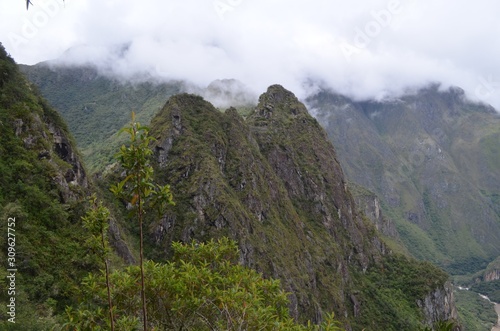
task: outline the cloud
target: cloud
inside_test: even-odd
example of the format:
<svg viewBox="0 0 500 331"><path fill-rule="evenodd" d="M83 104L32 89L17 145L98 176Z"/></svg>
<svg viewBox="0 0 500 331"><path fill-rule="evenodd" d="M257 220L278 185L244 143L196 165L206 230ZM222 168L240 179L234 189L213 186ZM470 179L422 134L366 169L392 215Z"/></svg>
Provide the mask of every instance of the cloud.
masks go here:
<svg viewBox="0 0 500 331"><path fill-rule="evenodd" d="M470 98L487 102L500 109L500 67L496 65L500 52L500 22L496 17L500 9L500 3L493 0L441 0L355 0L348 2L333 0L271 0L150 0L146 2L127 0L98 1L94 0L34 0L34 6L27 12L20 1L0 0L2 11L0 15L0 40L18 62L31 63L59 57L70 48L63 57L67 63L91 62L126 77L145 71L164 79L185 79L205 87L215 79L233 78L242 81L254 91L263 91L271 84L280 83L302 98L308 93L312 79L357 99L399 94L408 89L434 82L462 87Z"/></svg>

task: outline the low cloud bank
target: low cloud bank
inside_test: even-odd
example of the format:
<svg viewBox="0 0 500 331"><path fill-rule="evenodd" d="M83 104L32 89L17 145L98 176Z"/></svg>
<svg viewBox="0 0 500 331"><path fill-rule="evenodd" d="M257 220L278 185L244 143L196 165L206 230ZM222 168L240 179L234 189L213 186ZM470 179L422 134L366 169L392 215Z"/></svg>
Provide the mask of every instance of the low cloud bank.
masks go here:
<svg viewBox="0 0 500 331"><path fill-rule="evenodd" d="M272 84L280 83L303 99L321 84L356 99L381 98L399 95L410 89L440 81L444 89L453 85L462 87L469 98L492 104L496 109L500 109L500 67L496 65L500 54L500 43L496 37L500 27L496 13L500 12L500 3L492 0L465 1L395 0L357 0L349 2L320 0L312 1L216 0L150 1L146 4L131 0L102 2L95 0L75 1L45 0L37 0L38 4L16 22L10 17L0 24L2 42L18 62L31 63L58 57L66 64L94 64L104 71L124 78L153 77L159 80L182 79L205 87L215 80L227 78L239 80L259 94Z"/></svg>

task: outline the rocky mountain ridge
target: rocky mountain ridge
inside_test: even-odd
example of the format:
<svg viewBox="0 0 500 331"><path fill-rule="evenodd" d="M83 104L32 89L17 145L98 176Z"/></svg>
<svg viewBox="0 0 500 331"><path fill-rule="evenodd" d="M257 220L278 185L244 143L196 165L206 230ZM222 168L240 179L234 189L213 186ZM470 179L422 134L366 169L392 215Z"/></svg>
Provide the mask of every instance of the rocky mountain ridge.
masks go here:
<svg viewBox="0 0 500 331"><path fill-rule="evenodd" d="M244 120L233 107L222 113L198 96L185 94L173 96L151 122L151 134L158 140L154 147L157 163L158 182L170 183L177 205L161 219L150 219L149 252L157 258L167 257L171 240L199 240L226 235L236 240L239 244L243 263L267 275L281 279L283 285L291 294L291 312L297 319L309 318L317 322L324 313L333 310L350 330L360 330L368 325L374 330L398 330L415 328L421 321L430 324L436 321L456 318L451 297L443 294L447 277L429 265L391 255L369 220L357 211L333 147L319 124L293 94L277 84L260 96L258 107ZM389 284L396 280L396 274L389 276L381 275L382 266L390 266L396 270L407 270L409 278L419 278L412 290L422 294L415 296L401 297L412 318L394 317L389 322L384 316L390 311L397 316L402 313L388 301L381 307L374 302L381 299L379 289L391 290ZM437 279L420 279L419 273L433 274ZM418 300L422 301L429 311L419 308Z"/></svg>

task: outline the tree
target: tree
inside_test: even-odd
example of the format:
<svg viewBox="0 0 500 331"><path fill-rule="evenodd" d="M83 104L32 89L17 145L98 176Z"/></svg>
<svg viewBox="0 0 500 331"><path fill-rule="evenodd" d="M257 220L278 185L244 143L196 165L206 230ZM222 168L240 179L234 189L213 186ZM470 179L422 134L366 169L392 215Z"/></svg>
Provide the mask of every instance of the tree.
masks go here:
<svg viewBox="0 0 500 331"><path fill-rule="evenodd" d="M145 279L149 328L156 330L184 330L202 331L227 330L326 331L338 331L342 329L330 314L321 325L302 325L295 322L289 315L287 293L283 291L279 280L265 279L256 271L238 264L239 253L236 242L226 238L202 243L173 243L174 258L168 263L156 263L148 260L144 266L146 273ZM132 266L125 269L114 271L110 276L114 289L113 293L116 315L121 317L117 324L117 330L137 330L140 316L137 309L141 300L141 294L136 285L142 274L139 266ZM88 300L95 302L94 309L67 310L73 324L67 324L82 330L101 330L103 325L110 324L105 320L110 317L100 309L105 303L104 274L97 276L89 275L83 283L83 290Z"/></svg>
<svg viewBox="0 0 500 331"><path fill-rule="evenodd" d="M85 216L82 217L85 229L89 230L90 236L86 242L88 246L92 249L97 256L103 260L106 286L109 315L110 327L112 331L115 330L114 322L113 305L111 293L111 286L109 278L109 267L108 256L110 251L107 237L108 233L110 212L107 208L103 206L102 202L97 202L97 197L93 194L90 200L92 206Z"/></svg>
<svg viewBox="0 0 500 331"><path fill-rule="evenodd" d="M122 198L128 203L136 217L139 224L140 236L140 260L141 282L141 293L144 331L148 330L147 315L147 309L144 278L143 227L143 223L145 212L145 206L147 203L151 207L158 207L159 214L167 204L173 204L173 198L168 185L162 186L153 184L153 178L154 170L150 163L152 151L149 146L154 139L148 135L149 128L135 121L135 114L132 112L132 122L130 126L119 131L128 133L130 137L130 146L123 145L117 155L120 165L125 171L125 178L117 184L111 187L111 191L118 197Z"/></svg>

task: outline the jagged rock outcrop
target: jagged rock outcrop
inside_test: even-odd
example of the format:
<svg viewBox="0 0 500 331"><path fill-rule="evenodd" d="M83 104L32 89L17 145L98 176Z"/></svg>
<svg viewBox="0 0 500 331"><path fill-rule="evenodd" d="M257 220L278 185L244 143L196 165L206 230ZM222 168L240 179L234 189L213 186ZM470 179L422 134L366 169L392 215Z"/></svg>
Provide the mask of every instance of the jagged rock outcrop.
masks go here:
<svg viewBox="0 0 500 331"><path fill-rule="evenodd" d="M483 281L488 282L498 280L500 280L500 269L495 269L486 271L485 272L483 276Z"/></svg>
<svg viewBox="0 0 500 331"><path fill-rule="evenodd" d="M136 263L136 259L133 255L127 243L123 238L122 233L120 226L115 219L111 218L109 225L109 237L110 243L117 255L122 258L124 262L131 265Z"/></svg>
<svg viewBox="0 0 500 331"><path fill-rule="evenodd" d="M474 281L476 283L486 282L490 282L500 280L500 257L498 257L498 258L491 262L484 271L482 271L480 275L475 278Z"/></svg>
<svg viewBox="0 0 500 331"><path fill-rule="evenodd" d="M164 110L166 114L159 115L152 124L153 132L158 138L156 153L161 172L166 173L171 181L176 200L187 191L191 197L185 203L185 213L166 216L153 227L152 239L168 248L172 239L177 238L187 241L225 233L238 240L244 263L265 273L282 279L286 289L291 291L291 310L297 318L300 312L309 311L309 316L319 318L322 313L317 297L323 297L348 313L344 297L330 298L319 292L318 283L324 278L336 277L343 282L348 282L348 264L352 263L366 269L370 259L378 254L375 249L370 253L363 251L363 237L371 238L366 229L358 230L351 200L346 194L341 169L334 161L334 152L319 126L290 92L280 88L280 92L268 95L274 102L264 99L246 124L233 108L222 114L198 96L184 95L171 98ZM306 132L308 146L302 146L304 152L316 138L321 139L327 147L316 154L329 160L322 163L326 167L337 167L328 171L315 170L315 178L303 168L304 160L291 152L299 146L292 147L292 141L282 141L278 146L285 149L275 149L270 136L283 131L280 117L287 118L291 124L296 123L306 128L312 123L313 127ZM353 233L357 247L350 247L345 259L334 254L335 247L342 243L347 247L347 240L333 230L337 226ZM289 115L276 100L295 102L296 106ZM260 121L264 118L273 117L277 126L264 127ZM303 205L310 201L310 216L305 220L306 209L294 206L294 202ZM319 254L312 251L311 242L322 242ZM314 235L312 226L318 226L326 231L320 236ZM268 114L269 107L273 108L275 114ZM290 132L302 134L298 128ZM162 124L169 124L159 131ZM309 293L299 290L308 288ZM318 264L323 266L319 272ZM327 235L329 228L332 236Z"/></svg>
<svg viewBox="0 0 500 331"><path fill-rule="evenodd" d="M64 175L66 182L70 185L78 185L84 188L88 188L88 182L85 169L82 164L80 157L75 150L74 143L70 141L66 133L60 128L53 123L49 123L48 129L52 136L53 144L53 150L59 157L59 158L68 163L72 166L70 170L69 168Z"/></svg>
<svg viewBox="0 0 500 331"><path fill-rule="evenodd" d="M151 123L151 133L157 140L154 149L157 160L157 180L171 185L176 204L163 217L150 219L148 244L154 257L167 257L172 240L205 240L212 237L227 236L237 240L241 253L241 262L269 276L281 279L283 287L290 292L290 311L295 318L319 321L325 312L334 311L348 329L361 330L362 323L369 323L376 330L391 330L391 325L399 325L399 321L378 322L382 317L384 308L375 304L378 289L391 284L381 272L386 248L374 228L359 215L333 148L324 131L293 94L278 85L273 85L259 99L259 104L245 120L232 107L223 113L198 96L185 94L172 97ZM401 259L392 264L392 268L402 268L412 271L414 261ZM370 282L381 282L374 290ZM416 299L408 301L417 309ZM439 284L433 282L432 289L439 288ZM371 315L378 316L367 322ZM367 276L379 272L379 276Z"/></svg>
<svg viewBox="0 0 500 331"><path fill-rule="evenodd" d="M39 161L44 160L50 163L53 168L52 181L58 185L61 202L66 203L80 199L85 194L82 190L87 189L89 185L86 173L80 157L76 151L74 146L74 142L69 138L69 134L59 118L54 116L48 105L41 99L40 103L45 112L41 114L34 111L29 118L24 116L12 119L15 135L23 141L25 148L37 152Z"/></svg>
<svg viewBox="0 0 500 331"><path fill-rule="evenodd" d="M455 305L455 301L453 291L453 286L450 282L446 282L444 286L435 290L430 293L423 299L418 301L418 305L422 310L424 314L424 323L429 326L433 326L437 322L445 320L458 320L458 314ZM455 331L459 331L461 329L456 327Z"/></svg>

